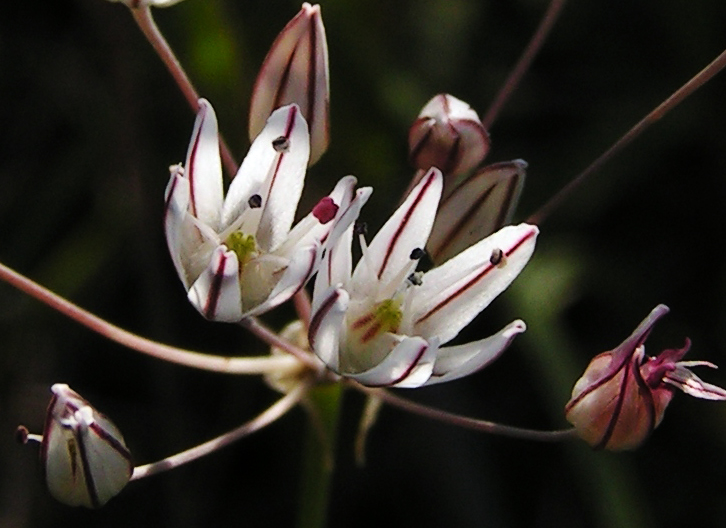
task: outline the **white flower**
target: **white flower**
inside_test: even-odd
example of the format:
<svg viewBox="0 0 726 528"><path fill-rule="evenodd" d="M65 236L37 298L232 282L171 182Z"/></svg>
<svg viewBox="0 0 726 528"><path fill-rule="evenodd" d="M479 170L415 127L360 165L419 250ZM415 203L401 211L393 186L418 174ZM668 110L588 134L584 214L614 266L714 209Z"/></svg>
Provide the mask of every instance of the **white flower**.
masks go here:
<svg viewBox="0 0 726 528"><path fill-rule="evenodd" d="M430 232L442 189L442 174L433 167L420 181L367 247L363 235L359 233L363 256L352 273L351 243L354 230L349 228L325 257L316 280L309 340L314 351L331 370L366 385L411 387L453 380L478 370L496 358L526 326L517 319L492 337L467 344L447 347L439 346L448 342L513 281L523 268L533 252L538 228L527 224L506 227L425 274L415 271Z"/></svg>
<svg viewBox="0 0 726 528"><path fill-rule="evenodd" d="M188 298L201 314L211 320L231 322L266 311L284 302L297 292L315 272L325 244L334 242L341 232L354 221L359 210L370 194L370 188L355 191L356 179L350 175L341 179L330 195L322 199L308 216L290 230L302 190L310 149L307 125L296 105L288 105L273 112L264 128L252 145L224 198L216 116L210 103L200 99L200 106L184 166L171 166L171 178L166 190L165 226L168 246L176 269L188 293Z"/></svg>

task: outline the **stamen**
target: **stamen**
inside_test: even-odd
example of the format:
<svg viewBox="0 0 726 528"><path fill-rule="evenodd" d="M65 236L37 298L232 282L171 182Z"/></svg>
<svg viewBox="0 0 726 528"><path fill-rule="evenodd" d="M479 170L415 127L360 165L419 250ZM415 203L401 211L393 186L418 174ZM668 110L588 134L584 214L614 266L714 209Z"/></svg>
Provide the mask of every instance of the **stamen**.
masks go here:
<svg viewBox="0 0 726 528"><path fill-rule="evenodd" d="M339 209L339 207L330 196L326 196L319 201L315 206L312 211L313 216L322 224L326 224L334 219Z"/></svg>
<svg viewBox="0 0 726 528"><path fill-rule="evenodd" d="M279 153L281 152L285 153L289 151L290 147L290 139L284 136L280 136L272 141L272 146L275 151Z"/></svg>
<svg viewBox="0 0 726 528"><path fill-rule="evenodd" d="M507 264L507 260L505 255L502 249L497 248L492 251L490 258L490 263L495 266L502 268Z"/></svg>
<svg viewBox="0 0 726 528"><path fill-rule="evenodd" d="M363 221L357 220L356 220L354 224L354 234L357 235L367 235L367 223Z"/></svg>
<svg viewBox="0 0 726 528"><path fill-rule="evenodd" d="M261 207L262 203L262 199L261 195L257 194L253 194L248 200L248 204L250 208L255 209Z"/></svg>
<svg viewBox="0 0 726 528"><path fill-rule="evenodd" d="M410 259L413 260L419 260L425 256L425 250L421 248L414 248L411 253L410 255Z"/></svg>
<svg viewBox="0 0 726 528"><path fill-rule="evenodd" d="M415 272L410 274L407 278L407 282L412 286L421 286L423 282L422 278L423 276L423 272Z"/></svg>
<svg viewBox="0 0 726 528"><path fill-rule="evenodd" d="M15 434L15 438L17 442L24 445L31 441L41 443L43 439L42 435L33 434L29 433L27 427L21 425L17 427Z"/></svg>

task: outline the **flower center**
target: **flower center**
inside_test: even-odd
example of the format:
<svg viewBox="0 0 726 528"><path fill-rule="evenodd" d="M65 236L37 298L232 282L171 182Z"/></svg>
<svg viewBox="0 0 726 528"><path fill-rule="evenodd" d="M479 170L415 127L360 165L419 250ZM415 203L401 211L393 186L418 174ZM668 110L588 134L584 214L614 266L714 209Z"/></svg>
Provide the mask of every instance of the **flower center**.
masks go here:
<svg viewBox="0 0 726 528"><path fill-rule="evenodd" d="M259 253L254 235L248 235L238 231L233 233L226 239L225 244L228 248L236 254L238 259L240 271L242 270L247 263L256 257Z"/></svg>
<svg viewBox="0 0 726 528"><path fill-rule="evenodd" d="M354 321L351 326L354 335L358 337L358 341L363 345L369 344L374 338L383 333L396 333L400 326L403 316L399 301L392 299L387 299L374 306L372 311L365 314Z"/></svg>

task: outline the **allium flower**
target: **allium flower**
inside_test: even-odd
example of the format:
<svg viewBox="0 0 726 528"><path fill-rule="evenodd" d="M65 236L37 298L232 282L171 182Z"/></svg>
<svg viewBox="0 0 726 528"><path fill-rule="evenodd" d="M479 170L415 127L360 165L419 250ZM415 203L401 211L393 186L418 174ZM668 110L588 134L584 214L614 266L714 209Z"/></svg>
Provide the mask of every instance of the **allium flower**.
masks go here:
<svg viewBox="0 0 726 528"><path fill-rule="evenodd" d="M64 384L56 384L51 387L53 397L49 405L41 447L41 458L48 487L52 495L59 501L72 506L100 507L124 488L131 476L133 469L130 454L119 431L111 421L97 411L77 393Z"/></svg>
<svg viewBox="0 0 726 528"><path fill-rule="evenodd" d="M431 169L420 181L367 247L362 233L358 233L363 255L352 274L351 243L354 230L350 229L325 256L315 283L312 319L309 334L310 346L331 370L366 385L411 387L453 380L478 370L496 358L525 327L521 320L515 321L493 336L476 342L448 347L439 346L448 342L514 280L532 255L538 230L535 226L523 224L505 228L461 253L444 264L425 273L415 271L430 232L442 188L442 175L438 169Z"/></svg>
<svg viewBox="0 0 726 528"><path fill-rule="evenodd" d="M312 6L308 3L304 3L300 12L287 25L277 37L265 59L255 83L250 108L249 131L251 142L261 132L269 115L276 109L287 104L294 103L298 105L310 129L311 150L309 164L314 164L326 150L329 142L329 74L327 42L319 4Z"/></svg>
<svg viewBox="0 0 726 528"><path fill-rule="evenodd" d="M712 400L726 400L726 390L704 382L688 368L695 366L707 366L715 368L714 364L703 361L679 361L691 347L688 338L683 348L666 350L656 357L645 356L644 343L655 322L669 311L666 305L658 305L627 340L615 349L601 354L594 358L574 387L571 399L565 407L566 417L574 426L579 436L597 449L624 450L637 448L660 423L676 388L694 397Z"/></svg>
<svg viewBox="0 0 726 528"><path fill-rule="evenodd" d="M324 244L336 240L330 234L340 232L354 221L371 190L361 189L355 192L356 179L351 176L341 179L331 194L320 201L309 215L290 230L303 186L309 151L307 126L296 104L273 111L266 126L253 143L227 193L224 198L216 116L208 101L200 100L200 106L184 166L171 166L171 178L166 190L165 228L168 246L176 269L188 293L188 299L209 320L236 322L247 316L262 313L289 299L315 272ZM346 224L335 230L341 220Z"/></svg>

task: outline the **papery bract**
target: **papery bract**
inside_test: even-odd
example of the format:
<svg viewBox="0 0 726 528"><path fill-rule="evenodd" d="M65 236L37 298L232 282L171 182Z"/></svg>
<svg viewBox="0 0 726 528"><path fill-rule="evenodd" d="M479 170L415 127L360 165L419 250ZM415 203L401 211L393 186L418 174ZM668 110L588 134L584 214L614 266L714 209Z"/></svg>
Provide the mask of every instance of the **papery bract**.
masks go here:
<svg viewBox="0 0 726 528"><path fill-rule="evenodd" d="M236 322L247 316L262 313L284 302L297 292L315 272L325 245L334 242L340 232L354 221L360 208L370 193L370 189L355 190L356 179L350 175L341 179L331 193L291 230L297 204L302 191L309 152L307 125L296 105L288 105L273 112L266 126L253 143L225 197L223 189L216 117L210 103L200 99L200 107L184 167L173 165L166 193L165 227L168 246L177 271L188 293L188 299L209 320Z"/></svg>
<svg viewBox="0 0 726 528"><path fill-rule="evenodd" d="M125 487L131 476L133 468L129 451L120 432L110 420L96 410L77 393L64 384L56 384L51 387L53 397L48 408L41 447L41 458L48 487L52 495L59 501L72 506L84 506L90 508L97 508L102 506Z"/></svg>
<svg viewBox="0 0 726 528"><path fill-rule="evenodd" d="M665 305L658 305L627 340L613 350L600 354L593 359L573 389L572 396L565 409L567 419L572 423L580 437L597 449L620 450L633 449L639 446L660 423L676 388L694 397L713 400L726 400L726 390L701 381L688 367L697 366L716 367L711 363L700 361L684 362L680 361L691 345L687 339L684 348L666 350L656 357L645 356L644 343L655 322L669 311Z"/></svg>
<svg viewBox="0 0 726 528"><path fill-rule="evenodd" d="M444 264L425 273L415 271L430 232L442 189L442 175L438 169L431 169L420 181L367 247L363 235L358 234L364 255L352 271L351 245L354 230L350 227L325 257L316 280L313 299L313 315L309 335L311 348L330 369L365 385L411 387L453 380L478 370L496 358L525 327L521 320L515 321L491 337L467 344L447 347L439 346L449 341L514 280L532 255L538 230L535 226L523 224L505 228L461 253Z"/></svg>
<svg viewBox="0 0 726 528"><path fill-rule="evenodd" d="M277 37L264 61L254 86L250 109L249 127L250 141L254 140L264 127L267 119L274 110L284 105L293 103L298 105L310 129L311 150L309 164L314 164L326 150L330 139L329 104L329 74L327 42L319 4L312 6L308 3L304 3L300 12L287 25Z"/></svg>

